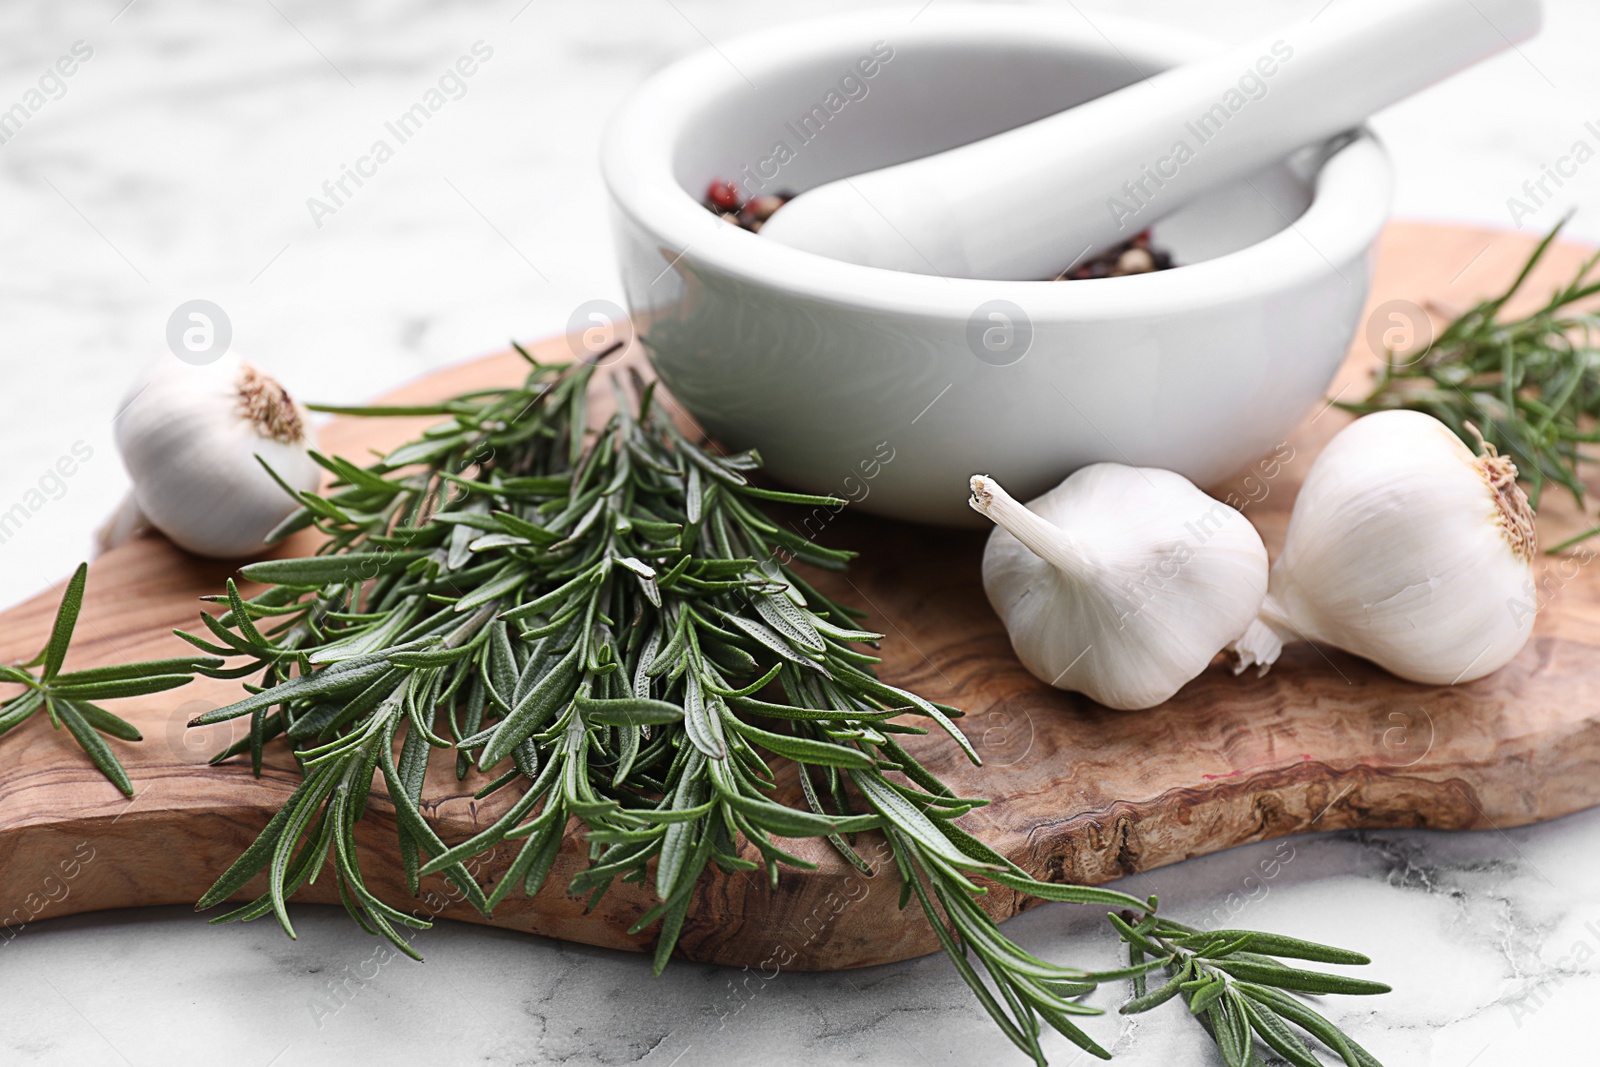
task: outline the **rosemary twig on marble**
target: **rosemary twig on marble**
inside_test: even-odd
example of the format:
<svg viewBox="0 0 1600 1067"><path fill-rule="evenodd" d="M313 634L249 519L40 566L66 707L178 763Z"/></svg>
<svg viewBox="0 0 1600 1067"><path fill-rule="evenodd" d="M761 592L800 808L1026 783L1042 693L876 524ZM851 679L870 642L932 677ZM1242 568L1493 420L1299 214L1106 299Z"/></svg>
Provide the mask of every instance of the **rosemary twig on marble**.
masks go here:
<svg viewBox="0 0 1600 1067"><path fill-rule="evenodd" d="M1586 260L1568 283L1554 290L1542 306L1519 318L1502 320L1500 313L1525 283L1566 224L1564 219L1540 241L1508 289L1459 314L1422 353L1389 351L1370 392L1362 401L1338 405L1358 415L1399 407L1423 411L1445 422L1476 452L1481 446L1474 427L1481 431L1483 440L1514 460L1535 509L1546 484L1555 484L1570 492L1581 507L1585 501L1582 471L1595 458L1585 447L1600 441L1600 349L1593 344L1600 314L1582 305L1600 295L1600 251ZM1558 551L1600 532L1599 526L1549 550Z"/></svg>
<svg viewBox="0 0 1600 1067"><path fill-rule="evenodd" d="M1283 964L1282 959L1346 965L1366 965L1371 960L1356 952L1275 934L1238 930L1202 931L1157 915L1127 913L1108 916L1127 946L1131 967L1158 960L1169 979L1151 990L1143 973L1133 977L1133 997L1120 1009L1123 1014L1142 1013L1173 999L1180 999L1217 1045L1227 1067L1258 1067L1262 1063L1258 1043L1296 1067L1321 1067L1321 1063L1301 1035L1306 1034L1339 1057L1349 1067L1382 1067L1372 1055L1293 994L1373 995L1391 991L1385 984Z"/></svg>
<svg viewBox="0 0 1600 1067"><path fill-rule="evenodd" d="M222 660L209 657L188 657L90 668L68 672L62 670L83 603L89 566L85 562L78 567L66 587L45 646L30 662L0 666L0 682L23 686L22 692L0 703L0 736L44 710L56 730L65 727L96 767L124 794L133 796L133 785L106 737L133 743L143 739L138 728L99 705L99 701L157 693L187 684L199 667L220 667Z"/></svg>

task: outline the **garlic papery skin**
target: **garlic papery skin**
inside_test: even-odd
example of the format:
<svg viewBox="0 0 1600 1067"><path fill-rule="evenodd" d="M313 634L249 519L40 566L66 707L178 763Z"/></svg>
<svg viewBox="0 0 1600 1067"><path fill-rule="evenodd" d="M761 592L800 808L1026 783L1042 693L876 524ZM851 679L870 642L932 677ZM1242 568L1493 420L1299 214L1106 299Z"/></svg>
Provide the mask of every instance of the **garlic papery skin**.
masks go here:
<svg viewBox="0 0 1600 1067"><path fill-rule="evenodd" d="M1206 495L1183 477L1167 470L1098 463L1077 471L1059 486L1023 507L990 477L971 478L971 507L996 522L983 558L983 584L991 605L1006 626L1019 661L1035 676L1053 686L1082 693L1108 707L1120 710L1144 709L1163 703L1199 674L1252 623L1261 607L1268 579L1268 556L1258 533L1238 511Z"/></svg>
<svg viewBox="0 0 1600 1067"><path fill-rule="evenodd" d="M266 536L299 505L261 466L257 454L292 488L315 491L320 483L320 469L308 454L316 443L304 411L278 382L232 352L211 363L197 366L168 357L157 360L131 385L115 424L115 438L132 485L130 496L137 513L124 504L102 532L103 546L110 548L148 523L187 551L214 558L239 558L260 553Z"/></svg>
<svg viewBox="0 0 1600 1067"><path fill-rule="evenodd" d="M1511 660L1531 636L1537 604L1531 594L1536 539L1532 510L1516 480L1516 469L1507 457L1474 454L1446 425L1431 416L1407 409L1367 414L1337 434L1312 465L1292 511L1284 550L1274 563L1261 621L1239 643L1240 669L1259 662L1263 670L1275 660L1282 642L1303 639L1325 643L1370 660L1403 679L1430 684L1455 684L1483 677Z"/></svg>

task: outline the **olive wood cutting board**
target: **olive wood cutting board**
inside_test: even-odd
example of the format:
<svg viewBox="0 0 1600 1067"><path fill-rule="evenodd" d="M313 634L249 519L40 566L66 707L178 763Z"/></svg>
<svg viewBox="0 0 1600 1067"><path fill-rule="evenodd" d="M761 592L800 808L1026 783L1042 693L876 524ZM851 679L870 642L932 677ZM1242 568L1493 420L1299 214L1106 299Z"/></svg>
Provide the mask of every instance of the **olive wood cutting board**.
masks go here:
<svg viewBox="0 0 1600 1067"><path fill-rule="evenodd" d="M962 823L1040 879L1096 884L1238 845L1302 831L1362 827L1495 828L1536 822L1600 803L1600 572L1585 553L1539 559L1543 605L1532 641L1510 665L1484 680L1453 688L1410 685L1332 649L1293 645L1267 677L1234 677L1220 661L1160 709L1116 713L1038 683L1018 665L980 587L981 532L928 529L846 512L822 533L823 542L861 552L848 576L822 576L825 591L872 612L866 624L883 632L884 677L968 712L964 725L987 766L975 769L939 734L909 739L912 750L959 793L993 800ZM213 768L206 761L242 723L184 731L190 717L240 697L239 682L200 680L182 689L115 705L145 733L144 744L114 743L138 791L125 799L42 714L0 741L0 924L0 939L39 919L100 909L193 902L251 841L299 780L282 742L274 744L259 780L239 761ZM817 871L785 870L775 891L762 874L714 875L700 884L680 941L684 956L725 963L836 970L931 953L938 945L916 906L899 913L893 864L875 879L858 876L818 840L789 844L821 865ZM1520 234L1398 223L1386 231L1371 303L1378 325L1359 336L1331 394L1359 397L1376 359L1369 337L1406 347L1405 313L1428 301L1455 310L1506 285L1533 242ZM170 628L194 626L200 595L219 590L231 567L189 558L158 537L132 542L94 561L71 668L185 653ZM547 887L532 901L515 895L496 911L492 924L617 949L648 950L654 935L624 932L652 903L638 886L617 885L592 913L564 890L587 856L573 825ZM1241 505L1274 550L1281 541L1297 486L1319 448L1348 418L1325 408L1247 475L1213 490ZM389 903L425 915L484 922L440 877L425 879L421 900L408 895L395 853L392 808L378 791L358 835L370 887ZM452 759L435 757L423 807L446 842L462 841L495 817L512 798L472 799L480 781L456 782ZM414 402L518 379L520 360L504 354L455 367L395 391L388 402ZM43 643L59 596L59 587L0 615L0 661L30 658ZM321 431L324 449L355 458L396 443L420 427L416 420L337 420ZM1558 246L1527 290L1537 300L1572 272L1584 250ZM1549 544L1581 528L1571 502L1551 492L1539 528ZM1028 905L1016 892L993 889L984 905L1002 919ZM489 884L512 858L507 844L477 871ZM335 879L327 876L299 899L336 902ZM560 337L536 348L544 358L568 358ZM862 851L870 858L887 855L869 836ZM1142 896L1149 883L1133 878L1125 887Z"/></svg>

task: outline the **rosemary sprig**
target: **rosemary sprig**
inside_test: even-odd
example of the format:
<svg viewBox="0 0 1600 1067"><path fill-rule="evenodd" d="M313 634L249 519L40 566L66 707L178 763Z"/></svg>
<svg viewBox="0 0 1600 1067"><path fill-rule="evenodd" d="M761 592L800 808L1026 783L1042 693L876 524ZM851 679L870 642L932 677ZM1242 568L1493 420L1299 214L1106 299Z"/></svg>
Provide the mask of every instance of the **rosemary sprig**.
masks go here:
<svg viewBox="0 0 1600 1067"><path fill-rule="evenodd" d="M1600 253L1588 258L1567 285L1555 289L1543 305L1521 318L1501 320L1505 305L1518 293L1564 227L1565 218L1540 241L1510 286L1499 295L1481 301L1451 321L1423 354L1388 352L1370 392L1362 401L1338 405L1356 415L1396 408L1416 409L1437 417L1476 450L1481 446L1472 426L1482 430L1483 440L1514 459L1536 509L1542 489L1551 482L1569 491L1581 508L1586 501L1580 468L1595 458L1583 448L1600 440L1600 351L1593 343L1593 331L1600 326L1600 314L1577 306L1600 293L1600 280L1593 277ZM1600 532L1598 526L1550 550L1556 552Z"/></svg>
<svg viewBox="0 0 1600 1067"><path fill-rule="evenodd" d="M1202 931L1162 917L1125 912L1108 916L1128 947L1130 965L1139 966L1153 959L1168 973L1168 982L1150 991L1142 973L1133 977L1133 996L1120 1010L1124 1015L1147 1011L1178 997L1215 1042L1228 1067L1258 1067L1262 1063L1258 1043L1296 1067L1321 1067L1322 1063L1299 1033L1304 1032L1351 1067L1382 1067L1372 1055L1293 994L1373 995L1391 991L1389 985L1287 965L1282 959L1351 965L1370 964L1368 957L1352 951L1279 935L1241 930Z"/></svg>
<svg viewBox="0 0 1600 1067"><path fill-rule="evenodd" d="M88 564L78 566L65 590L45 646L32 660L12 666L0 665L0 681L23 686L23 692L0 703L0 736L13 729L44 709L56 730L64 726L103 775L127 796L133 796L133 785L106 737L128 742L142 741L141 732L130 723L94 702L163 692L189 683L198 667L221 667L222 660L209 657L187 657L63 672L64 663L82 607L87 582Z"/></svg>
<svg viewBox="0 0 1600 1067"><path fill-rule="evenodd" d="M962 713L878 680L856 613L811 587L788 562L839 569L851 556L801 539L763 517L765 501L837 507L835 499L776 492L750 484L756 454L717 455L688 440L654 403L654 385L617 386L617 413L591 434L586 401L593 366L547 367L530 360L522 387L473 393L434 406L343 410L353 415L436 414L446 421L367 467L318 456L337 481L328 496L306 493L280 534L315 525L328 539L317 556L246 566L244 576L269 587L247 601L230 581L206 635L182 634L202 652L245 662L205 674L258 678L245 699L195 719L195 726L249 715L249 735L216 758L249 754L258 770L264 744L281 735L294 745L306 777L258 838L199 902L220 904L265 870L267 892L214 922L274 915L292 937L287 900L330 861L345 905L357 922L415 956L397 927L427 924L378 900L365 885L353 832L379 774L398 813L398 851L413 893L428 873L449 877L485 915L511 892L536 893L546 881L569 819L585 825L591 861L568 888L597 902L617 879L651 886L657 902L632 929L657 928L654 969L666 966L685 921L693 888L710 865L729 871L814 866L782 847L781 840L824 836L849 863L870 872L857 835L879 830L902 883L901 907L914 896L964 979L1010 1040L1040 1064L1042 1023L1099 1057L1110 1056L1072 1021L1098 1011L1077 1000L1109 975L1044 962L1012 943L978 905L981 879L1045 899L1144 908L1143 902L1111 890L1038 882L954 824L984 800L958 797L896 741L934 728L978 761L955 721ZM450 752L458 778L475 768L497 776L477 794L520 793L502 817L467 842L443 843L419 811L426 770L437 749ZM488 895L475 883L467 863L509 839L523 842L509 869ZM798 764L802 798L787 804L777 792L773 756Z"/></svg>

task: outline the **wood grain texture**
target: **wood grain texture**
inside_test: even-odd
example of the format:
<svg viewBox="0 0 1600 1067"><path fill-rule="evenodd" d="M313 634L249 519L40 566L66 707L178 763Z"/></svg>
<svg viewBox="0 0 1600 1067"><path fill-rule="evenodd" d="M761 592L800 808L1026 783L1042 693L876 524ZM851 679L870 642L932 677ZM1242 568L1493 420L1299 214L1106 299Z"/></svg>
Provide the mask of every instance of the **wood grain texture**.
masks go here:
<svg viewBox="0 0 1600 1067"><path fill-rule="evenodd" d="M1546 599L1531 644L1505 670L1456 689L1410 685L1335 650L1294 645L1266 678L1235 678L1218 664L1157 710L1117 714L1039 684L1018 666L980 588L981 534L935 530L844 514L827 522L822 541L862 552L849 576L821 578L828 592L872 611L868 624L886 633L884 674L890 681L968 710L967 730L988 765L976 770L940 737L912 738L911 749L959 792L993 800L962 823L1041 879L1098 883L1237 845L1305 830L1409 826L1470 830L1532 823L1600 803L1600 579L1575 558L1540 560ZM260 780L239 763L210 769L204 760L231 736L229 724L185 732L189 717L238 698L238 683L202 680L180 690L116 705L145 732L144 744L115 744L138 790L130 802L100 777L68 738L39 717L0 741L0 942L34 920L96 909L192 902L243 849L299 781L287 752L276 744ZM796 850L821 864L816 872L785 871L776 892L758 875L714 876L700 886L680 942L684 956L723 963L825 970L870 965L935 951L937 944L915 908L899 913L894 873L860 878L818 841L798 841ZM157 538L126 545L95 561L71 667L184 653L169 628L193 623L200 595L218 590L230 568L188 558ZM1396 299L1458 307L1505 285L1532 242L1515 234L1397 223L1386 232L1372 306ZM586 856L572 829L548 886L533 900L511 899L497 910L492 924L615 948L648 949L652 938L623 932L652 903L637 886L617 885L592 914L563 890ZM1279 449L1280 462L1214 490L1238 497L1273 549L1280 542L1296 488L1316 451L1347 419L1325 409ZM392 809L379 792L358 836L370 885L383 899L421 915L484 921L439 878L425 879L422 899L410 898L395 860ZM510 801L477 802L440 759L425 791L425 810L447 842L470 837ZM401 403L516 379L520 361L497 355L404 387L388 399ZM0 658L30 657L43 642L59 594L51 591L0 616ZM322 433L324 448L350 457L403 440L419 423L337 420ZM1360 337L1333 391L1358 396L1376 358ZM1550 495L1539 526L1549 544L1580 528L1569 502ZM1528 289L1537 298L1576 267L1583 250L1560 247ZM1027 904L1015 892L993 891L985 907L1003 919ZM480 866L480 880L491 883L512 857L508 845ZM301 898L334 903L334 879L326 877ZM542 352L564 359L567 346L556 338ZM866 855L886 855L869 839Z"/></svg>

